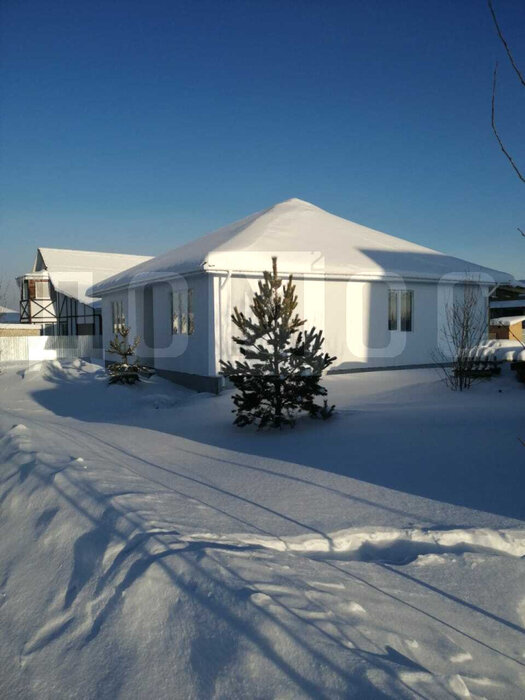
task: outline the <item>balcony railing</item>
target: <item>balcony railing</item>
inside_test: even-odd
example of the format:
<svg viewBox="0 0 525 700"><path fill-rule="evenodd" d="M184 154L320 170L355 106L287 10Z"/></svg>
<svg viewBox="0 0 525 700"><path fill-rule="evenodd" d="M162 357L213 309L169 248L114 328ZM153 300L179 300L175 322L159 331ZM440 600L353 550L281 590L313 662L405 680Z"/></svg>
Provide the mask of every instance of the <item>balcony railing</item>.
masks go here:
<svg viewBox="0 0 525 700"><path fill-rule="evenodd" d="M49 298L43 299L29 298L31 299L22 299L20 302L20 323L42 322L56 319L56 314L53 301Z"/></svg>

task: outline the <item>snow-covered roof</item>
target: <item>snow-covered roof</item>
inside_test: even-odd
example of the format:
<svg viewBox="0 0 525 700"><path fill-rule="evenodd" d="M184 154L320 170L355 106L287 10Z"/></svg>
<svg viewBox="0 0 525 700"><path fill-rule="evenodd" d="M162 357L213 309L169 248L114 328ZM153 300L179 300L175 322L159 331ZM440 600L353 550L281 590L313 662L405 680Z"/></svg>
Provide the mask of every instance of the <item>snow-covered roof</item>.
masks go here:
<svg viewBox="0 0 525 700"><path fill-rule="evenodd" d="M496 300L490 301L490 308L494 309L505 308L521 308L525 307L525 297L519 297L512 300Z"/></svg>
<svg viewBox="0 0 525 700"><path fill-rule="evenodd" d="M484 278L493 282L515 282L511 275L474 264L372 229L334 215L310 203L294 198L275 205L116 275L95 286L90 292L97 296L120 287L137 286L153 280L168 279L173 276L201 270L258 273L271 267L271 255L277 255L280 273L286 273L342 276L348 278L381 278L397 276L407 279L426 279L437 280L443 277L456 275L457 279L472 278Z"/></svg>
<svg viewBox="0 0 525 700"><path fill-rule="evenodd" d="M19 312L9 308L0 305L0 322L3 328L5 328L7 324L13 324L19 322Z"/></svg>
<svg viewBox="0 0 525 700"><path fill-rule="evenodd" d="M130 255L126 254L49 248L39 248L34 267L32 272L37 273L43 269L47 271L55 290L74 298L82 303L93 305L94 299L86 294L87 289L111 276L121 273L128 269L137 265L151 260L151 256Z"/></svg>
<svg viewBox="0 0 525 700"><path fill-rule="evenodd" d="M510 316L495 318L490 320L490 325L495 326L509 326L525 321L525 315L517 315L515 316Z"/></svg>

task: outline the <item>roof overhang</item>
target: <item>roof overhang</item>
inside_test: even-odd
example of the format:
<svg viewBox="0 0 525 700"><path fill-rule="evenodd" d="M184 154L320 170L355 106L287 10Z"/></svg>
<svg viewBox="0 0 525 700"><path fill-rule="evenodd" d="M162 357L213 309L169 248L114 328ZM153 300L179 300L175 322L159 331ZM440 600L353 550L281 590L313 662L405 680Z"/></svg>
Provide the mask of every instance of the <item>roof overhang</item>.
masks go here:
<svg viewBox="0 0 525 700"><path fill-rule="evenodd" d="M362 282L379 282L391 284L404 284L417 283L450 285L459 284L468 284L485 286L492 288L497 283L491 278L475 278L464 273L450 273L439 278L429 274L414 275L413 273L388 273L380 274L376 272L364 273L340 273L304 272L293 270L279 269L279 275L284 279L292 275L294 279L311 280ZM143 287L153 284L172 281L184 277L189 277L201 274L223 277L246 277L260 279L265 275L261 270L225 268L221 269L205 265L201 268L184 271L151 272L137 273L131 281L119 282L109 285L105 282L87 289L86 296L93 298L100 298L110 294Z"/></svg>

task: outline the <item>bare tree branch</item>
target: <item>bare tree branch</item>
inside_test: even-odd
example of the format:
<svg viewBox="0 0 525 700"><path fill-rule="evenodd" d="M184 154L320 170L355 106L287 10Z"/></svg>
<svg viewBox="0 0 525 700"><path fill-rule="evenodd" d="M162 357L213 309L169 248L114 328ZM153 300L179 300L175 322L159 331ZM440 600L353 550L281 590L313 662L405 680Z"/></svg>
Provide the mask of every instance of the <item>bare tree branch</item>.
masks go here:
<svg viewBox="0 0 525 700"><path fill-rule="evenodd" d="M496 29L499 37L505 49L511 64L515 71L522 85L525 87L525 80L513 57L513 56L501 30L493 7L492 0L488 0L488 4Z"/></svg>
<svg viewBox="0 0 525 700"><path fill-rule="evenodd" d="M480 286L473 281L464 285L459 298L455 299L453 292L450 302L445 304L445 312L443 324L440 330L440 342L433 355L444 376L444 380L448 387L455 391L461 391L469 389L475 380L490 376L496 366L494 360L481 357L479 347L486 336L487 325L486 308Z"/></svg>
<svg viewBox="0 0 525 700"><path fill-rule="evenodd" d="M498 133L495 122L495 103L496 93L497 77L498 63L496 63L493 76L492 101L491 123L493 131L502 151L508 160L521 181L525 183L525 178L506 149Z"/></svg>

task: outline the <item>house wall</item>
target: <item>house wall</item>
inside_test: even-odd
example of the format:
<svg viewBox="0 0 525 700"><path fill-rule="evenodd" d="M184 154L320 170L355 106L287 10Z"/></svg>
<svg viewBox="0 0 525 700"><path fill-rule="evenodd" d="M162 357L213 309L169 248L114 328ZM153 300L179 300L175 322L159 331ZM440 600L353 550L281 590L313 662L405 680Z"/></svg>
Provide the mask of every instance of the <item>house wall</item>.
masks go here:
<svg viewBox="0 0 525 700"><path fill-rule="evenodd" d="M208 276L203 274L185 278L181 277L169 282L153 285L155 360L155 368L165 370L200 375L208 375L208 346L209 328L208 305L209 283ZM181 291L185 294L188 289L192 289L194 321L194 334L173 334L171 316L171 292Z"/></svg>
<svg viewBox="0 0 525 700"><path fill-rule="evenodd" d="M193 388L205 390L216 390L217 381L209 382L205 380L210 374L209 346L210 342L210 300L211 279L207 274L186 277L179 277L171 281L153 283L143 287L131 289L125 293L114 293L105 295L102 303L103 313L104 347L107 347L112 336L112 325L111 304L115 301L122 301L125 309L126 323L131 326L133 336L138 335L142 338L137 350L138 355L144 363L154 367L161 376L165 376ZM172 309L171 294L180 290L185 293L192 288L194 323L194 331L192 335L172 333ZM116 357L106 352L106 360L115 361Z"/></svg>
<svg viewBox="0 0 525 700"><path fill-rule="evenodd" d="M54 296L55 300L54 303L57 318L55 332L58 335L67 335L71 336L80 335L87 335L100 336L100 325L99 311L73 298L59 292L55 292Z"/></svg>
<svg viewBox="0 0 525 700"><path fill-rule="evenodd" d="M340 372L388 368L433 365L437 360L436 352L442 340L441 330L445 322L446 306L461 298L463 286L445 282L441 283L365 282L338 280L299 280L295 281L299 302L297 311L307 322L307 327L315 326L324 330L326 352L337 357L330 371ZM215 273L203 274L156 283L125 293L105 295L103 301L104 348L108 346L112 333L111 302L122 301L127 324L131 326L133 336L140 335L142 340L136 352L144 362L154 367L158 373L193 388L214 391L219 385L220 359L240 359L236 344L231 340L235 330L230 317L235 306L247 314L259 278ZM193 288L195 327L194 335L173 335L171 331L171 292ZM399 291L410 290L414 293L413 330L409 332L388 330L388 295L390 289ZM480 312L488 315L486 297L480 298ZM107 361L117 359L106 353Z"/></svg>
<svg viewBox="0 0 525 700"><path fill-rule="evenodd" d="M341 280L296 280L296 288L299 299L298 312L307 322L306 326L320 328L324 331L326 352L337 357L330 371L347 371L436 364L436 351L443 340L441 330L445 322L445 307L462 294L463 285L448 283L404 283L401 279L396 282L360 282ZM215 347L215 371L219 370L218 358L240 360L236 345L231 339L233 329L229 317L235 306L246 313L259 280L245 276L217 279L214 287L216 312L221 321L215 325L215 332L221 336ZM414 293L413 330L409 332L388 330L388 294L390 289L399 291L410 290ZM486 299L480 299L480 313L486 313Z"/></svg>
<svg viewBox="0 0 525 700"><path fill-rule="evenodd" d="M122 302L125 320L126 324L131 326L132 330L132 335L138 334L142 334L142 329L137 329L134 302L130 303L130 295L126 292L119 293L111 293L105 296L102 301L102 333L104 353L104 358L106 361L115 362L119 357L107 351L109 343L114 336L113 329L112 302Z"/></svg>
<svg viewBox="0 0 525 700"><path fill-rule="evenodd" d="M48 279L34 278L27 276L21 280L20 309L21 307L20 322L27 324L37 324L39 334L41 327L44 335L57 335L64 336L87 335L100 336L100 316L98 310L56 290L53 285Z"/></svg>
<svg viewBox="0 0 525 700"><path fill-rule="evenodd" d="M491 339L502 340L514 340L521 341L523 334L522 322L520 321L507 326L495 325L490 325L489 330Z"/></svg>

